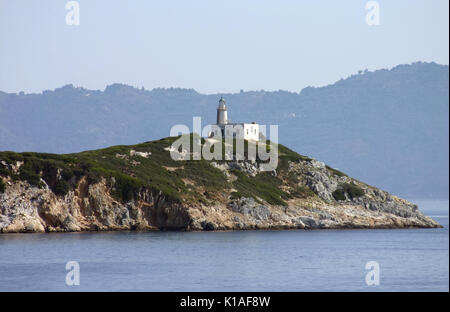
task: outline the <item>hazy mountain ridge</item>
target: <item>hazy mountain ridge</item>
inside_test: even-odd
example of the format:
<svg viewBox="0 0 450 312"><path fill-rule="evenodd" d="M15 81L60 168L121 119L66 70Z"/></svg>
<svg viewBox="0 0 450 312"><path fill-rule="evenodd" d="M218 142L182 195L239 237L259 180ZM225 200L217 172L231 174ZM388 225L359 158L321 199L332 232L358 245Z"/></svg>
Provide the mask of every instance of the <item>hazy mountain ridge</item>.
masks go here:
<svg viewBox="0 0 450 312"><path fill-rule="evenodd" d="M128 144L166 137L173 125L180 123L192 126L192 116L203 116L203 124L215 122L215 109L220 95L224 96L227 101L230 119L234 121L256 121L262 124L279 124L279 141L299 152L322 160L362 180L399 195L413 197L448 197L449 121L448 66L431 63L415 63L410 65L399 65L389 70L385 69L357 74L341 80L332 85L317 88L311 87L305 88L299 93L283 91L250 91L231 94L204 95L192 89L181 89L177 88L145 90L119 84L110 85L103 91L75 88L70 85L40 94L11 94L0 92L0 150L33 151L67 153L119 144Z"/></svg>

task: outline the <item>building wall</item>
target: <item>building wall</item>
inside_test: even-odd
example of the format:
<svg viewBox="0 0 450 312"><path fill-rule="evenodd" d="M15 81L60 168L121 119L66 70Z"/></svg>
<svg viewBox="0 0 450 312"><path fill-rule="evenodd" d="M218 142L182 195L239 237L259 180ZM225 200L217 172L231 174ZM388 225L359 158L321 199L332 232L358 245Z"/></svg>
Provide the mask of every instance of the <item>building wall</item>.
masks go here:
<svg viewBox="0 0 450 312"><path fill-rule="evenodd" d="M257 124L244 124L244 139L249 140L258 141L259 139L259 125Z"/></svg>
<svg viewBox="0 0 450 312"><path fill-rule="evenodd" d="M239 123L241 124L220 125L216 125L221 128L216 128L214 131L215 136L221 136L220 131L222 131L224 137L228 138L232 137L241 138L248 140L259 141L259 124Z"/></svg>

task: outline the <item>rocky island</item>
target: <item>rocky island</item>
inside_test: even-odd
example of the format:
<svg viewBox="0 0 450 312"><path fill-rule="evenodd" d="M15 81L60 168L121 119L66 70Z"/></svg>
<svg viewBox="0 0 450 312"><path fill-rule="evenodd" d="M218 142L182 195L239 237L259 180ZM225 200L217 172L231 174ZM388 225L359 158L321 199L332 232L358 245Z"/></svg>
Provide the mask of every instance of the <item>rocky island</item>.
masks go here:
<svg viewBox="0 0 450 312"><path fill-rule="evenodd" d="M59 154L0 152L0 229L1 233L20 232L60 232L83 231L138 230L164 230L197 231L266 229L333 229L422 228L442 227L437 223L423 214L416 205L353 178L312 158L300 155L279 143L278 166L276 170L268 172L261 171L259 161L208 161L204 159L192 161L175 161L170 156L169 150L176 137L162 139L131 146L118 146L73 154Z"/></svg>

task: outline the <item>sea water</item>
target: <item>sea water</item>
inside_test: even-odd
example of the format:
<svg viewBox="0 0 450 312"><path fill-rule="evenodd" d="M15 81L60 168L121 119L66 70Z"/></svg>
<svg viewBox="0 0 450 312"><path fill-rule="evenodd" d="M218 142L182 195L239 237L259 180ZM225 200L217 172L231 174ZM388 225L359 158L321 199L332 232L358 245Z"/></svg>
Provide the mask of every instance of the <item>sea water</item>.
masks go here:
<svg viewBox="0 0 450 312"><path fill-rule="evenodd" d="M0 291L449 291L449 200L441 201L416 201L423 212L432 217L445 227L438 229L361 230L308 230L211 232L146 232L53 233L37 234L0 234ZM365 267L371 260L378 264L379 285L366 282L366 277L373 273L373 267ZM79 285L73 282L75 272L79 278ZM77 264L79 271L73 265L65 266L68 262Z"/></svg>

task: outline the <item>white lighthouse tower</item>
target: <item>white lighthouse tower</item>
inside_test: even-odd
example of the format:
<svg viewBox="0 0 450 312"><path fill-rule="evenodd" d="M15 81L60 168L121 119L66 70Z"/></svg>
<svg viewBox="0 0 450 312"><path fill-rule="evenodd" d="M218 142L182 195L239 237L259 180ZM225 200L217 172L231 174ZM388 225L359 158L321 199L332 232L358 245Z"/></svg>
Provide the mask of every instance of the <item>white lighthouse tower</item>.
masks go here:
<svg viewBox="0 0 450 312"><path fill-rule="evenodd" d="M220 125L224 125L228 124L228 120L226 103L222 96L219 101L219 105L217 109L217 124Z"/></svg>
<svg viewBox="0 0 450 312"><path fill-rule="evenodd" d="M255 141L259 141L259 126L256 122L248 123L233 123L228 119L226 103L222 96L219 101L219 105L217 108L217 121L215 129L209 135L221 136L220 135L224 138L228 137L233 138L240 138L246 140Z"/></svg>

